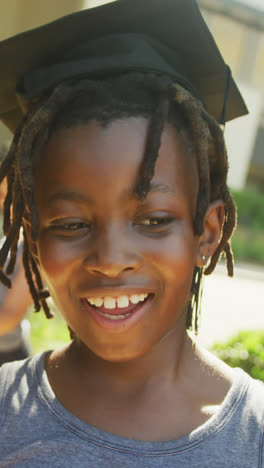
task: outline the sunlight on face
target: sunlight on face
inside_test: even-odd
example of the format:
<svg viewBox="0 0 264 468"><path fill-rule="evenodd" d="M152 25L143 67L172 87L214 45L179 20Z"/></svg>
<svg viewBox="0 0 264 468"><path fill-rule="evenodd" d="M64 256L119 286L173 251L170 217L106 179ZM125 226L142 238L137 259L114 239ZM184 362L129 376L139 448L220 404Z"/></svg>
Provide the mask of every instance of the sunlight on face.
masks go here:
<svg viewBox="0 0 264 468"><path fill-rule="evenodd" d="M37 245L41 269L55 303L72 329L82 342L96 354L108 360L123 360L132 359L147 352L173 330L181 334L185 332L185 314L197 251L197 240L193 231L193 219L196 205L197 177L186 163L182 143L175 129L169 126L165 129L151 189L144 204L134 196L134 189L143 157L149 122L143 118L131 118L113 122L105 128L94 122L70 129L61 130L54 134L47 145L36 177L37 202L40 219L40 233ZM88 298L109 298L130 297L143 293L150 299L121 320L114 320L89 306Z"/></svg>

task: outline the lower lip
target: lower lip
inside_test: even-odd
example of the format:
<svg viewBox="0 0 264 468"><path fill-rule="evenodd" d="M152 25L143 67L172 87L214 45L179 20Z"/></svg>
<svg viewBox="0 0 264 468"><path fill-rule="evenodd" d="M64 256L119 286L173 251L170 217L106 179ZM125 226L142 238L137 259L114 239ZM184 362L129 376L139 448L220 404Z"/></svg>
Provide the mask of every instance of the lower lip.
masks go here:
<svg viewBox="0 0 264 468"><path fill-rule="evenodd" d="M88 303L86 299L81 299L81 302L84 308L101 327L111 330L124 330L124 328L129 327L133 325L144 315L148 308L150 303L153 298L153 294L150 294L147 299L143 302L138 303L134 308L132 312L130 312L128 316L121 319L114 320L104 316ZM125 309L119 308L119 315L125 315ZM111 310L108 311L112 316Z"/></svg>

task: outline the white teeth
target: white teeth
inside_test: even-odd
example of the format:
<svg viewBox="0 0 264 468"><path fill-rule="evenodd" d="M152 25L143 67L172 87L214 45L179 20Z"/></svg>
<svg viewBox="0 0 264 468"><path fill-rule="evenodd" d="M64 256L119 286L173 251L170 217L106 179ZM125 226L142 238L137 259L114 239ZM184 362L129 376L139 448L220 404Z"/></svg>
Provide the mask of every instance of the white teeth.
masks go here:
<svg viewBox="0 0 264 468"><path fill-rule="evenodd" d="M110 297L109 298L108 296L104 298L104 307L107 309L112 309L116 308L116 300L114 298Z"/></svg>
<svg viewBox="0 0 264 468"><path fill-rule="evenodd" d="M132 295L131 297L130 295L130 301L133 303L131 304L136 304L140 301L139 296L140 295Z"/></svg>
<svg viewBox="0 0 264 468"><path fill-rule="evenodd" d="M87 300L91 305L95 305L95 299L93 298L89 298L89 301L87 298Z"/></svg>
<svg viewBox="0 0 264 468"><path fill-rule="evenodd" d="M102 298L95 298L94 300L94 304L96 307L100 307L102 306L104 302Z"/></svg>
<svg viewBox="0 0 264 468"><path fill-rule="evenodd" d="M100 312L99 313L100 315L111 320L115 320L114 321L123 319L128 317L132 314L130 313L123 315L110 315L106 313L105 314Z"/></svg>
<svg viewBox="0 0 264 468"><path fill-rule="evenodd" d="M147 294L141 294L140 293L139 298L140 301L144 301L147 296Z"/></svg>
<svg viewBox="0 0 264 468"><path fill-rule="evenodd" d="M119 296L121 297L117 298L117 307L120 308L124 308L129 306L129 298L126 296Z"/></svg>
<svg viewBox="0 0 264 468"><path fill-rule="evenodd" d="M121 308L125 308L129 306L129 303L136 304L145 300L148 296L148 294L133 294L135 295L128 296L124 295L120 296L116 299L107 295L105 298L99 297L94 297L87 299L88 303L97 307L105 306L103 307L107 309Z"/></svg>

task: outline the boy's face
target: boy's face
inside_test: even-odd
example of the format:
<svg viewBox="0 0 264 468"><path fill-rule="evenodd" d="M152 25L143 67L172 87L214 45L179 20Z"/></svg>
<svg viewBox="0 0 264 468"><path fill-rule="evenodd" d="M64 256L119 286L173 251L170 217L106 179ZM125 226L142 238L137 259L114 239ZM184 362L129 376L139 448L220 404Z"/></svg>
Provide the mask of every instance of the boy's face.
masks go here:
<svg viewBox="0 0 264 468"><path fill-rule="evenodd" d="M195 212L198 177L194 162L184 155L183 145L177 131L169 125L165 129L151 189L144 203L140 202L133 194L143 158L149 124L145 118L129 118L115 121L104 128L94 121L75 128L61 130L52 136L46 147L36 177L36 194L40 220L40 233L37 245L37 253L43 275L55 303L71 328L84 344L97 355L109 361L125 361L144 355L172 332L182 335L185 329L185 315L194 266L197 260L199 245L193 231L193 220ZM103 301L103 306L97 308L88 303L87 299L100 305Z"/></svg>

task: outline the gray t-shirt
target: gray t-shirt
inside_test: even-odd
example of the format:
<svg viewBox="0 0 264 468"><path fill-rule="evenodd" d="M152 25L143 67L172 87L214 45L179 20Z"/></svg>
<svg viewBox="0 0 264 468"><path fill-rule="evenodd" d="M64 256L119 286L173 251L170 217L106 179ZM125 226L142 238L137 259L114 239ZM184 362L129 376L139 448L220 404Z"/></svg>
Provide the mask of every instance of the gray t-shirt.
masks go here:
<svg viewBox="0 0 264 468"><path fill-rule="evenodd" d="M264 385L252 379L241 370L237 370L236 379L217 413L204 424L185 437L172 441L156 443L137 441L112 435L90 426L76 417L64 408L56 398L49 384L44 367L44 354L40 354L31 359L4 365L0 370L0 467L61 468L85 467L94 468L158 468L162 467L199 468L259 468L264 466L263 427L264 405Z"/></svg>

